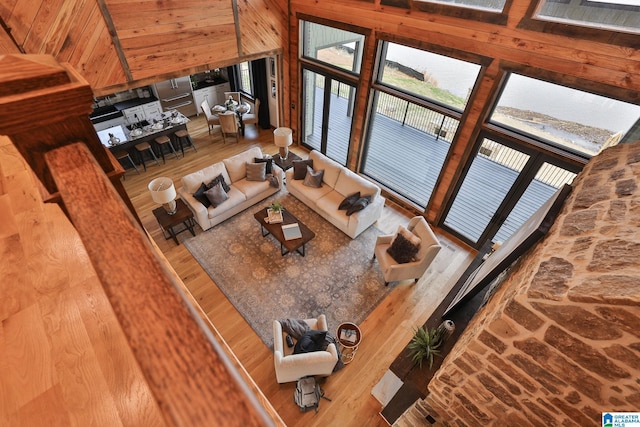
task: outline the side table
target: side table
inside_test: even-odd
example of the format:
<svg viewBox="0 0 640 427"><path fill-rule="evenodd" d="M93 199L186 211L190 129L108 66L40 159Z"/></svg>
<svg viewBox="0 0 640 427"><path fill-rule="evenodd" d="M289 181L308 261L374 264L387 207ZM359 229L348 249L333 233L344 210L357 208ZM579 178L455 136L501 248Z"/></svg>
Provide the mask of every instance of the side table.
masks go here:
<svg viewBox="0 0 640 427"><path fill-rule="evenodd" d="M278 154L273 155L272 157L275 164L280 167L284 172L293 166L293 161L300 160L301 160L301 157L290 151L287 156L286 160L281 158L282 157Z"/></svg>
<svg viewBox="0 0 640 427"><path fill-rule="evenodd" d="M350 322L345 322L338 325L336 336L340 345L341 354L343 362L345 365L351 362L355 356L362 338L362 333L358 326Z"/></svg>
<svg viewBox="0 0 640 427"><path fill-rule="evenodd" d="M178 234L185 231L189 230L194 237L195 235L194 227L195 223L193 213L181 199L176 199L177 208L176 213L170 216L162 206L153 210L153 213L159 224L166 240L172 238L178 246L179 244L177 237ZM176 228L182 225L184 228L180 229Z"/></svg>

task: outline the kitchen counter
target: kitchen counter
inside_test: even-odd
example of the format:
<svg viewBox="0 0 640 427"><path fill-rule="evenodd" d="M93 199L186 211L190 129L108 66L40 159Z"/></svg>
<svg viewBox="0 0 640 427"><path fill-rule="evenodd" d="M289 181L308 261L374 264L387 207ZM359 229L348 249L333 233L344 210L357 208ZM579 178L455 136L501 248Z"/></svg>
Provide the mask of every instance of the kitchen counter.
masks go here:
<svg viewBox="0 0 640 427"><path fill-rule="evenodd" d="M158 99L153 95L147 98L135 98L128 100L119 102L113 105L119 112L126 109L153 102L158 101Z"/></svg>
<svg viewBox="0 0 640 427"><path fill-rule="evenodd" d="M226 83L228 82L228 81L222 78L219 78L215 79L208 79L200 81L198 81L196 87L193 89L196 90L201 89Z"/></svg>

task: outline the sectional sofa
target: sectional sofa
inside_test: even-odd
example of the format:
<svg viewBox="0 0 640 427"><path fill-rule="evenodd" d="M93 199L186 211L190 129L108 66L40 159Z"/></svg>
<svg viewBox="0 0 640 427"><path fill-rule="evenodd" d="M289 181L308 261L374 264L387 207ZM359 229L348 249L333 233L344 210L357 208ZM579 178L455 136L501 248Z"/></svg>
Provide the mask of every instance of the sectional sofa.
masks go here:
<svg viewBox="0 0 640 427"><path fill-rule="evenodd" d="M288 192L310 207L324 218L350 237L355 238L366 229L374 223L381 217L385 201L378 186L367 180L314 149L309 155L308 160L312 161L313 170L324 170L322 185L318 188L306 186L303 179L294 179L295 169L291 168L286 173L286 185ZM359 192L361 197L369 196L370 200L365 208L347 216L347 210L339 208L344 199Z"/></svg>

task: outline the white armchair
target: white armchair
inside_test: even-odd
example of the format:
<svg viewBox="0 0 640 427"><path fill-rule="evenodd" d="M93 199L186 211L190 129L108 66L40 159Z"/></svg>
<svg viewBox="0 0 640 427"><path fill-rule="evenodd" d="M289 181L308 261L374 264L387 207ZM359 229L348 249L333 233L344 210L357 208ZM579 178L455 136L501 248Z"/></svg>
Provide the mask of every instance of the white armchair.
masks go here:
<svg viewBox="0 0 640 427"><path fill-rule="evenodd" d="M408 279L414 279L416 283L419 278L423 275L440 250L441 246L437 238L422 215L410 219L407 229L421 239L420 248L416 256L414 261L406 263L399 263L392 258L387 252L392 242L395 235L384 235L377 238L374 254L374 258L378 260L386 285L390 282Z"/></svg>
<svg viewBox="0 0 640 427"><path fill-rule="evenodd" d="M273 322L274 338L274 363L277 381L279 383L292 382L309 375L329 376L332 372L338 360L337 350L334 344L329 344L326 351L320 351L298 354L292 354L293 348L287 347L285 343L286 335L283 331L282 324L276 320ZM323 314L316 319L304 319L311 329L323 331L327 331L326 316Z"/></svg>

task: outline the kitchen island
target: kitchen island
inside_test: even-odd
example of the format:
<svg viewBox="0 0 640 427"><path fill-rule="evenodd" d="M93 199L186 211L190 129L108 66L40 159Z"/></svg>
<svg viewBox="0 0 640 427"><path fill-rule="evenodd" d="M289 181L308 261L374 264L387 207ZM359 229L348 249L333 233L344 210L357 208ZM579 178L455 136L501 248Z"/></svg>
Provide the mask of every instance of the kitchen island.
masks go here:
<svg viewBox="0 0 640 427"><path fill-rule="evenodd" d="M96 132L101 143L113 153L123 151L127 151L138 165L141 163L141 158L135 147L139 143L146 142L150 143L155 153L159 155L159 149L154 140L161 136L168 136L171 140L177 150L174 133L180 130L187 130L187 123L189 119L177 111L168 111L163 113L145 125L131 130L122 124ZM117 140L110 139L112 134Z"/></svg>

